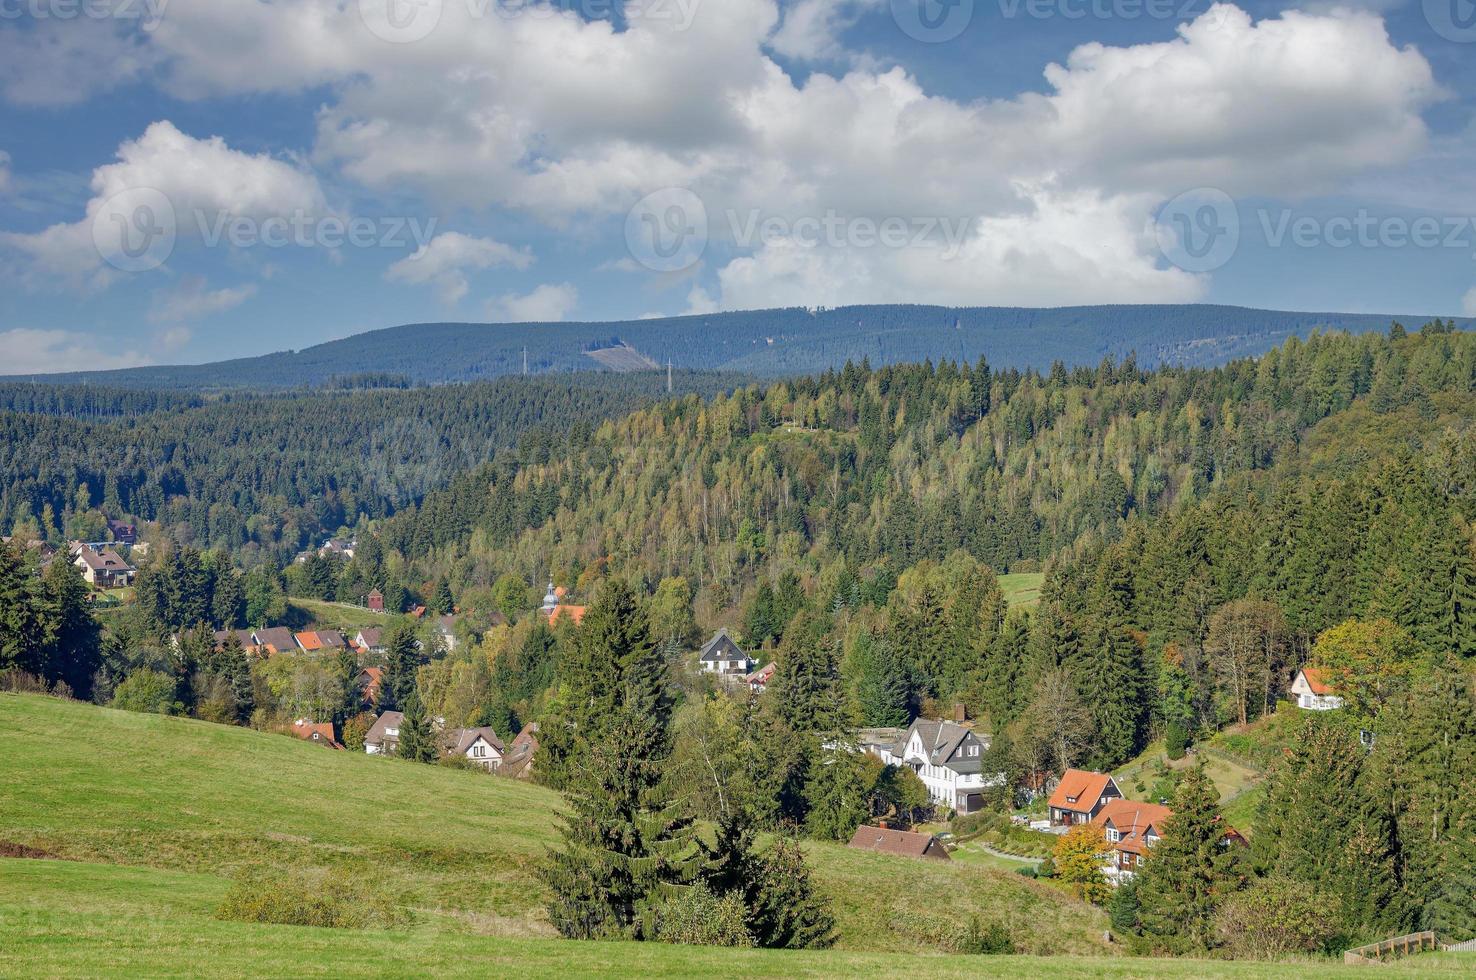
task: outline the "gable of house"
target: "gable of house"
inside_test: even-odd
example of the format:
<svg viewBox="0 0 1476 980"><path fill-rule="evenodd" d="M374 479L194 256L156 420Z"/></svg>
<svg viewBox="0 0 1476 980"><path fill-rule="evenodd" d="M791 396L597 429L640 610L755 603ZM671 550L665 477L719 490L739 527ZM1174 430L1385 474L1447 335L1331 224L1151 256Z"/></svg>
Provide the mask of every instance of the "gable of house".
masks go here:
<svg viewBox="0 0 1476 980"><path fill-rule="evenodd" d="M1121 793L1110 774L1073 769L1069 769L1062 776L1048 803L1049 808L1081 814L1092 814L1103 800L1121 798Z"/></svg>
<svg viewBox="0 0 1476 980"><path fill-rule="evenodd" d="M721 628L702 648L699 659L704 663L723 663L734 662L751 663L750 659L725 628Z"/></svg>

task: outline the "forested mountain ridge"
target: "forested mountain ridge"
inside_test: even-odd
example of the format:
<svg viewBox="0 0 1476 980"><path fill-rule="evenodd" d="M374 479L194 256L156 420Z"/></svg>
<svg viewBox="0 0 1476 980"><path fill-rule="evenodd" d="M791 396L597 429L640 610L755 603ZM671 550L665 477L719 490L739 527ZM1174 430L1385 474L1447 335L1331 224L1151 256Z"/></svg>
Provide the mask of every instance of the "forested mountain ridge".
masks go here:
<svg viewBox="0 0 1476 980"><path fill-rule="evenodd" d="M1410 324L1423 318L1392 315L1282 312L1207 305L1102 306L1049 309L1011 308L955 308L898 305L750 311L619 322L515 324L434 323L392 327L293 351L195 366L148 367L45 376L46 381L179 389L271 389L321 386L355 373L389 373L417 382L469 381L522 372L525 349L533 373L585 371L596 367L589 351L626 345L652 362L690 369L735 371L770 377L822 371L866 358L876 365L949 359L970 362L982 356L999 366L1044 369L1057 359L1070 367L1133 354L1144 364L1213 365L1260 353L1294 336L1306 336L1316 329L1356 332L1386 329L1393 318Z"/></svg>
<svg viewBox="0 0 1476 980"><path fill-rule="evenodd" d="M0 385L0 532L25 527L44 537L98 539L104 515L162 522L175 540L230 550L238 561L252 565L259 551L277 560L362 517L380 518L516 444L525 460L545 458L548 448L591 428L600 421L666 396L666 372L636 375L590 374L553 377L512 377L476 384L432 388L323 391L256 396L237 394L207 399L200 396L91 386ZM745 382L744 376L678 371L673 378L675 391L709 395Z"/></svg>
<svg viewBox="0 0 1476 980"><path fill-rule="evenodd" d="M899 569L925 558L940 560L959 547L1000 571L1043 561L1087 534L1203 496L1237 474L1285 466L1340 465L1349 454L1373 451L1357 432L1318 457L1313 427L1357 406L1386 440L1410 439L1423 429L1469 417L1476 355L1472 337L1441 325L1416 337L1330 335L1292 341L1264 356L1215 369L1141 368L1133 361L1042 374L970 365L863 367L742 390L707 403L692 399L666 403L606 424L587 442L534 467L501 467L466 477L384 527L384 542L411 557L471 546L468 558L496 549L496 566L535 578L542 568L577 569L597 560L613 569L629 566L653 575L680 574L735 599L759 570L802 560L814 571L832 560L860 565L886 559ZM1380 425L1401 412L1414 420Z"/></svg>

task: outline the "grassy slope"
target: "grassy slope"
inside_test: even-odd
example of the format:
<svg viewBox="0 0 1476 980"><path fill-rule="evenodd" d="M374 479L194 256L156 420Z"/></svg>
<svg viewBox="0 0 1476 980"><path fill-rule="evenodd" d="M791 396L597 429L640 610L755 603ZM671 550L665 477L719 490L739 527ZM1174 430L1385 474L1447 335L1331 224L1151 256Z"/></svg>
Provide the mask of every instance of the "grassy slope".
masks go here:
<svg viewBox="0 0 1476 980"><path fill-rule="evenodd" d="M1257 808L1264 793L1265 771L1284 748L1293 741L1302 718L1294 708L1284 707L1279 713L1256 720L1244 728L1235 726L1218 733L1196 746L1194 754L1173 765L1180 768L1202 760L1208 774L1219 790L1222 809L1229 823L1244 832L1254 833ZM1118 784L1129 798L1146 799L1136 788L1140 779L1150 792L1157 779L1156 772L1158 764L1167 760L1162 741L1156 741L1135 759L1113 772Z"/></svg>
<svg viewBox="0 0 1476 980"><path fill-rule="evenodd" d="M336 753L288 738L193 721L131 714L45 698L0 694L0 831L0 839L39 847L66 857L228 877L256 863L313 868L340 866L371 877L438 929L515 936L548 936L534 865L555 837L556 796L545 789L517 782L351 753ZM1096 954L1105 921L1101 913L1066 897L1058 890L1008 874L957 864L941 865L859 852L837 845L808 845L817 880L835 902L843 947L859 950L932 951L973 914L1006 922L1026 951Z"/></svg>
<svg viewBox="0 0 1476 980"><path fill-rule="evenodd" d="M221 922L210 917L226 886L218 877L65 861L0 860L0 976L222 976L488 976L561 977L591 975L655 977L702 976L780 977L895 976L924 972L931 977L999 976L1004 977L1281 977L1366 976L1370 973L1450 977L1469 975L1470 957L1424 956L1393 968L1345 967L1332 963L1266 964L1095 958L1003 958L929 957L924 964L912 955L849 952L728 951L654 944L604 944L452 934L424 929L393 933L340 931Z"/></svg>

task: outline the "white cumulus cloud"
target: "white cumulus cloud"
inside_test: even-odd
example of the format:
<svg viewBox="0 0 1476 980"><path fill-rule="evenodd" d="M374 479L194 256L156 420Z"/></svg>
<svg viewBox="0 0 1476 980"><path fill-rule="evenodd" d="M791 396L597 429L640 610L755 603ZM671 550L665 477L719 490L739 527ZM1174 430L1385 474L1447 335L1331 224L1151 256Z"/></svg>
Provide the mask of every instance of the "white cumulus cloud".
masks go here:
<svg viewBox="0 0 1476 980"><path fill-rule="evenodd" d="M513 323L541 323L563 321L578 304L578 291L574 285L568 283L540 285L525 295L507 294L488 302L486 310L487 316L494 321Z"/></svg>
<svg viewBox="0 0 1476 980"><path fill-rule="evenodd" d="M409 256L394 263L386 272L386 279L396 282L434 285L441 301L450 307L458 303L470 289L466 273L504 266L524 271L534 263L533 253L487 238L480 238L456 232L447 232L436 236Z"/></svg>
<svg viewBox="0 0 1476 980"><path fill-rule="evenodd" d="M257 293L257 286L253 284L211 290L203 277L186 277L175 289L156 291L153 295L148 319L155 324L181 324L194 321L238 307Z"/></svg>
<svg viewBox="0 0 1476 980"><path fill-rule="evenodd" d="M149 358L132 349L121 349L104 337L75 331L16 328L0 333L0 370L9 375L42 374L60 372L102 370L137 366L150 363Z"/></svg>

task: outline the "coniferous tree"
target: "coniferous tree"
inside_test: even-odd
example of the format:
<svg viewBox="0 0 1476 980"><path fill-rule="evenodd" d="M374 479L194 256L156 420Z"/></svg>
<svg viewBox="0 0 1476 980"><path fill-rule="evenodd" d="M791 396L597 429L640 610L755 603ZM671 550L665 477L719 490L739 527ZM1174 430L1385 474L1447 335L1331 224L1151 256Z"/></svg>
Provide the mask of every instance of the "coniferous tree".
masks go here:
<svg viewBox="0 0 1476 980"><path fill-rule="evenodd" d="M440 754L435 732L418 695L412 691L405 700L399 739L396 750L396 756L410 761L424 763L435 763Z"/></svg>
<svg viewBox="0 0 1476 980"><path fill-rule="evenodd" d="M886 638L867 635L860 640L854 659L858 675L855 689L859 719L862 725L873 727L906 727L912 719L912 680L906 665Z"/></svg>
<svg viewBox="0 0 1476 980"><path fill-rule="evenodd" d="M49 623L46 632L51 640L45 675L52 683L65 683L77 699L91 698L94 676L100 666L100 629L90 607L90 593L78 570L68 563L59 560L53 562L44 575L42 588L44 597L43 616Z"/></svg>
<svg viewBox="0 0 1476 980"><path fill-rule="evenodd" d="M808 868L797 845L781 837L767 856L759 852L755 844L753 830L742 807L733 807L720 817L715 827L714 845L702 844L702 880L715 895L735 895L747 910L746 928L757 946L772 948L824 948L834 940L834 921L823 899L811 885Z"/></svg>
<svg viewBox="0 0 1476 980"><path fill-rule="evenodd" d="M663 658L650 642L645 613L627 584L608 582L582 623L576 653L561 668L562 708L541 730L557 732L569 809L562 831L562 848L552 854L540 873L552 892L548 908L554 927L567 938L653 938L655 909L678 889L695 881L700 867L690 824L662 787L664 763L670 753L673 699Z"/></svg>
<svg viewBox="0 0 1476 980"><path fill-rule="evenodd" d="M1231 856L1224 845L1225 831L1218 804L1218 792L1199 764L1184 773L1171 803L1173 813L1160 829L1161 837L1148 854L1138 878L1137 894L1143 930L1169 949L1209 947L1214 914L1219 902L1241 884L1230 866Z"/></svg>

